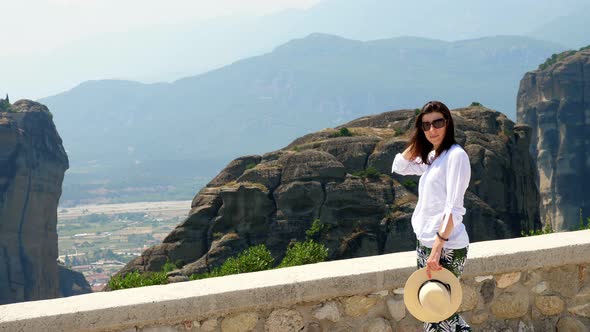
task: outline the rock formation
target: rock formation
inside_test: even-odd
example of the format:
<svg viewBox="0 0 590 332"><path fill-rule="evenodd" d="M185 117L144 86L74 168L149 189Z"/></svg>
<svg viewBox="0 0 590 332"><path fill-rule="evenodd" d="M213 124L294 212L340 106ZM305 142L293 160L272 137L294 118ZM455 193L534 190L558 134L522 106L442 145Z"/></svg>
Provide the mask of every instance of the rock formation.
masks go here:
<svg viewBox="0 0 590 332"><path fill-rule="evenodd" d="M57 225L57 209L64 173L68 166L68 159L49 112L45 106L28 100L21 100L11 105L8 112L0 112L0 304L50 298L90 291L88 282L79 280L78 273L59 267L56 261L58 256Z"/></svg>
<svg viewBox="0 0 590 332"><path fill-rule="evenodd" d="M334 129L327 129L298 138L285 148L262 155L247 156L235 159L195 196L189 216L170 233L161 244L150 248L120 271L159 271L167 260L184 265L181 269L173 273L187 276L208 270L251 245L264 243L277 259L281 258L290 242L303 239L313 220L318 219L330 228L320 240L329 248L329 260L387 253L414 249L416 241L409 221L417 200L417 178L402 177L390 173L394 155L404 149L416 116L415 110L399 110L361 118ZM472 176L466 199L467 213L463 220L473 241L513 237L540 224L538 212L538 194L533 179L533 163L528 151L530 140L530 128L524 125L516 125L501 113L478 106L453 110L457 138L469 154L472 167ZM342 128L347 128L352 136L337 135ZM370 175L374 168L381 174Z"/></svg>
<svg viewBox="0 0 590 332"><path fill-rule="evenodd" d="M553 230L578 229L581 208L584 217L590 216L590 193L587 189L590 182L590 141L586 137L590 122L590 48L576 52L570 51L555 55L537 70L526 74L521 81L518 96L517 123L524 123L532 128L530 151L535 161L538 172L536 179L541 198L540 211L541 219L552 226Z"/></svg>

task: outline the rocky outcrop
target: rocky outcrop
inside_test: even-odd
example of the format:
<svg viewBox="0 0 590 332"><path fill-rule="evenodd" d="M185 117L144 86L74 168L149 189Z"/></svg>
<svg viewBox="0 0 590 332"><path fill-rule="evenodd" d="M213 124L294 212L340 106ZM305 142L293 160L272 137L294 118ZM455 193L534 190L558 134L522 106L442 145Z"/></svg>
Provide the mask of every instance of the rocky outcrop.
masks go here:
<svg viewBox="0 0 590 332"><path fill-rule="evenodd" d="M570 51L554 56L537 70L526 74L521 81L518 96L517 122L529 125L532 129L530 152L534 158L538 172L536 179L541 198L540 211L541 219L550 224L554 230L578 229L581 208L583 216L590 216L590 193L587 189L590 182L590 142L586 137L590 119L590 48L579 52Z"/></svg>
<svg viewBox="0 0 590 332"><path fill-rule="evenodd" d="M90 292L90 287L85 280L76 282L77 289L60 289L60 284L65 285L72 284L74 279L80 277L73 271L61 271L56 261L58 256L57 225L57 209L64 173L68 166L68 159L49 112L45 106L28 100L20 100L12 105L9 112L0 112L0 304L59 297L74 292ZM60 280L60 273L69 278Z"/></svg>
<svg viewBox="0 0 590 332"><path fill-rule="evenodd" d="M74 271L62 265L58 265L59 288L59 292L60 296L66 297L76 295L84 294L92 292L91 288L88 282L82 273Z"/></svg>
<svg viewBox="0 0 590 332"><path fill-rule="evenodd" d="M285 148L259 156L248 156L236 159L195 196L189 216L169 234L162 244L152 247L126 266L120 273L133 270L158 271L167 260L184 265L176 274L189 275L206 271L221 264L225 259L252 245L264 243L279 260L290 242L303 240L313 220L318 219L329 228L320 240L329 248L329 260L380 254L413 249L416 241L409 221L417 200L417 178L391 174L391 164L396 153L403 151L416 115L415 110L400 110L358 119L334 129L326 129L297 139ZM533 163L528 151L530 140L530 127L515 124L501 113L480 106L453 110L458 140L465 148L470 157L473 174L466 198L467 213L464 220L473 241L513 237L540 224L538 212L539 199L533 179ZM341 128L347 128L352 136L338 136Z"/></svg>

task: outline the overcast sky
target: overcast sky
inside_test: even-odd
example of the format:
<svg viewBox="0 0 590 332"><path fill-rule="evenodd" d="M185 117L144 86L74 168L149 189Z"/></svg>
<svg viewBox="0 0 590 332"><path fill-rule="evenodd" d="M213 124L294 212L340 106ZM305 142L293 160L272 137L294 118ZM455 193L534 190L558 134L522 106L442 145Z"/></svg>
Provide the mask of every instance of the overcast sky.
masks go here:
<svg viewBox="0 0 590 332"><path fill-rule="evenodd" d="M2 43L9 46L0 48L0 56L13 55L25 55L45 53L64 45L98 33L121 32L156 25L205 20L226 16L258 16L292 8L308 8L321 0L148 0L3 0L1 4L2 17L0 27Z"/></svg>

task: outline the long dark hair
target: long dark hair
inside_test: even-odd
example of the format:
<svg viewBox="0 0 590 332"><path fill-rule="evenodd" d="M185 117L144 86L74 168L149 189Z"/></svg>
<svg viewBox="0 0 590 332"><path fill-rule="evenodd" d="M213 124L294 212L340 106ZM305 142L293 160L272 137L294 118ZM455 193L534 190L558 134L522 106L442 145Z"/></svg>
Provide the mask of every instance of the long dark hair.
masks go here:
<svg viewBox="0 0 590 332"><path fill-rule="evenodd" d="M449 149L452 145L456 143L454 132L454 123L450 111L446 105L439 101L428 101L422 108L415 121L414 131L410 140L408 143L409 150L412 160L419 156L422 159L423 163L430 165L428 158L428 154L432 151L433 146L427 139L422 128L422 119L425 114L436 112L441 113L446 121L446 128L445 135L442 142L435 152L435 158L439 156L443 152Z"/></svg>

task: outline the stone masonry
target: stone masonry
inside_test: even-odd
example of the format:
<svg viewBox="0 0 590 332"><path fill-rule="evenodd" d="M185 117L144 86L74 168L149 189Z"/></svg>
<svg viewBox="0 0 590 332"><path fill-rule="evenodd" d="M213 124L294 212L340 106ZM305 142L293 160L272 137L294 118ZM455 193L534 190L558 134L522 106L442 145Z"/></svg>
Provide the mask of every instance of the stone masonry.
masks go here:
<svg viewBox="0 0 590 332"><path fill-rule="evenodd" d="M413 318L403 305L403 283L415 269L415 252L399 253L328 262L310 265L158 286L84 295L61 299L0 306L0 331L121 331L130 332L215 331L219 332L250 331L280 332L297 331L364 331L368 332L401 331L420 331L422 323ZM475 331L590 331L590 239L590 230L513 239L472 243L462 283L464 296L460 311Z"/></svg>

